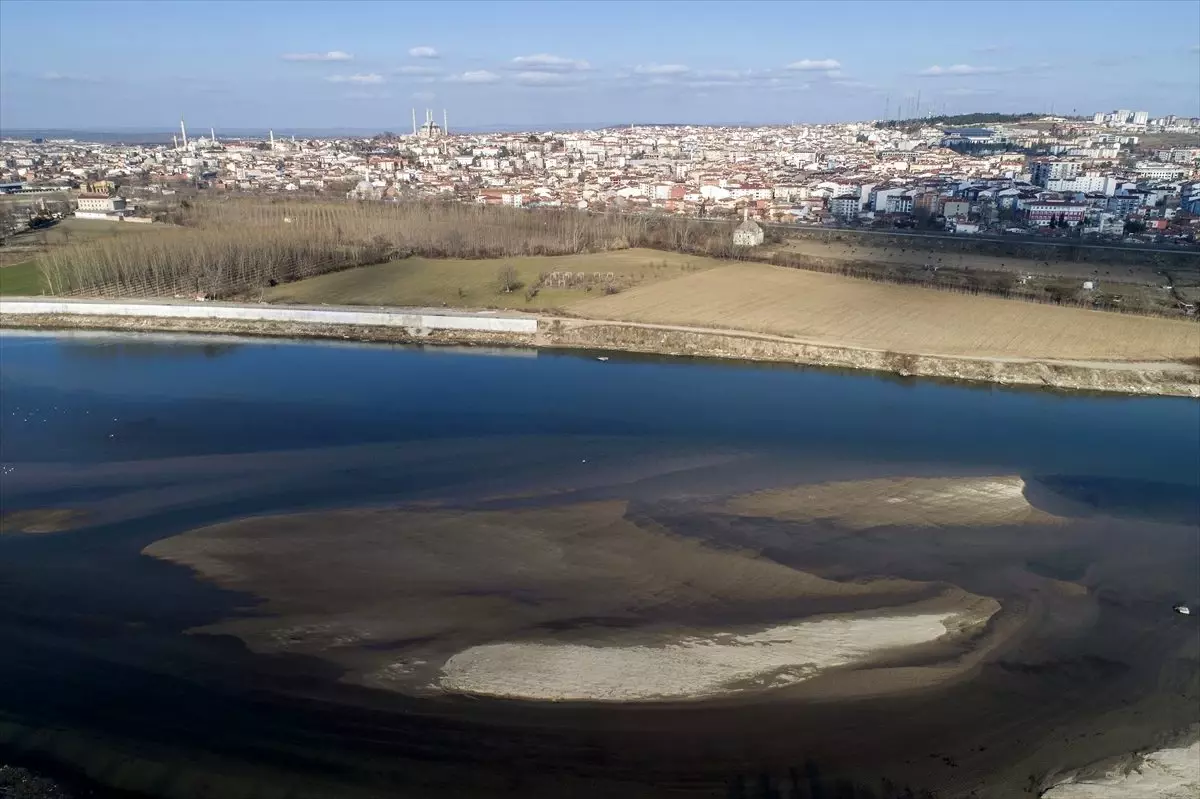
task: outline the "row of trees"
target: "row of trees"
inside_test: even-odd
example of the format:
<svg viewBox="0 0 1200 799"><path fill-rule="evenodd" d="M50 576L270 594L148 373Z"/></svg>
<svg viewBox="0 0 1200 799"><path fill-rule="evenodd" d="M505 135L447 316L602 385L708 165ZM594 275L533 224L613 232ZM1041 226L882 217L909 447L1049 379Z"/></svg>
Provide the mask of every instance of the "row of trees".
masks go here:
<svg viewBox="0 0 1200 799"><path fill-rule="evenodd" d="M989 112L981 112L955 115L939 115L922 118L890 120L876 122L874 127L907 130L914 130L924 126L947 127L965 127L990 124L1017 123L1039 119L1045 115L1032 113L1008 114Z"/></svg>
<svg viewBox="0 0 1200 799"><path fill-rule="evenodd" d="M53 293L125 296L202 295L217 298L248 294L267 286L329 272L413 255L475 259L583 253L642 246L731 258L731 225L663 217L585 214L572 210L547 209L533 212L501 207L422 202L393 204L234 198L194 202L176 210L171 218L179 227L63 247L50 253L40 261L45 281Z"/></svg>

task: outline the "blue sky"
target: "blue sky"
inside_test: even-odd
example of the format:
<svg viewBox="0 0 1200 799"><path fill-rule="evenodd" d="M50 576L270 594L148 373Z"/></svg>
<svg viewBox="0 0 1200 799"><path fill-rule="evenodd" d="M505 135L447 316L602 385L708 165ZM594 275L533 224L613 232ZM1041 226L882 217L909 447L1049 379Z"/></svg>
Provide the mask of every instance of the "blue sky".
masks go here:
<svg viewBox="0 0 1200 799"><path fill-rule="evenodd" d="M1191 0L1116 2L784 2L453 2L312 2L301 0L202 2L34 2L0 1L0 127L169 128L183 115L195 128L356 128L408 130L412 106L448 109L451 128L498 125L607 124L630 122L766 123L879 118L887 108L911 110L919 92L922 109L1084 112L1122 108L1200 116L1200 4Z"/></svg>

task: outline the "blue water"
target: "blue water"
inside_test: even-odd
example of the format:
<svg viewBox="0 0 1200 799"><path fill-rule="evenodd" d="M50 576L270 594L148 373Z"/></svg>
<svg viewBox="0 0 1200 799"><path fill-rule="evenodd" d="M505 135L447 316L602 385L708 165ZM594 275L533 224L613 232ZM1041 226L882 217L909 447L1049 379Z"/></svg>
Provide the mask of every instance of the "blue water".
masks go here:
<svg viewBox="0 0 1200 799"><path fill-rule="evenodd" d="M387 346L122 337L0 336L0 460L79 463L451 438L537 435L651 438L694 446L730 446L887 463L936 463L1043 473L1072 473L1200 485L1200 403L1189 399L1070 394L913 380L795 368L614 356L607 363L575 354L521 353L493 355Z"/></svg>
<svg viewBox="0 0 1200 799"><path fill-rule="evenodd" d="M49 535L0 535L0 713L32 729L85 730L92 740L145 741L167 768L190 768L193 752L220 753L300 780L311 774L352 784L406 785L448 784L464 795L563 796L607 777L609 756L637 780L656 781L660 764L642 751L672 737L628 738L618 725L606 738L586 715L543 735L536 730L551 712L508 728L490 716L478 728L437 721L429 708L339 685L337 667L317 659L255 655L233 638L186 633L253 608L258 599L199 580L187 569L140 554L146 545L181 531L248 514L419 500L489 506L617 498L658 512L681 535L711 497L797 482L885 474L1020 474L1052 501L1068 500L1080 527L1055 539L1023 529L986 533L958 547L953 535L875 536L817 537L760 525L701 526L699 536L741 535L708 544L749 547L800 566L853 567L1023 596L1037 573L1073 579L1100 563L1097 597L1063 601L1025 641L1029 650L1004 653L1021 666L991 666L949 698L914 698L908 712L868 703L847 709L753 708L735 735L736 716L676 720L689 733L657 753L688 784L694 770L722 797L727 772L750 768L757 750L774 766L821 754L837 763L845 741L883 735L864 748L899 753L878 775L929 757L906 727L889 739L890 719L920 719L932 751L953 751L978 714L1019 726L1072 691L1082 692L1058 719L1110 711L1193 683L1177 654L1185 633L1169 602L1195 594L1196 515L1200 504L1200 401L1061 393L787 367L625 355L453 349L115 334L36 335L0 333L0 510L76 507L87 514L78 530ZM1139 716L1146 738L1194 720L1192 694L1182 693L1162 719ZM540 772L582 775L584 782L527 791L522 780ZM51 767L89 760L89 752L61 749ZM1029 737L1014 748L1013 757L1031 757L1045 743ZM1056 769L1074 754L1065 743L1045 756ZM333 696L336 703L296 702L293 694ZM171 783L184 795L206 795L204 786ZM0 762L26 755L0 742ZM469 702L469 713L509 713ZM1086 521L1092 508L1121 518ZM115 781L127 769L99 769ZM851 763L859 777L875 764Z"/></svg>

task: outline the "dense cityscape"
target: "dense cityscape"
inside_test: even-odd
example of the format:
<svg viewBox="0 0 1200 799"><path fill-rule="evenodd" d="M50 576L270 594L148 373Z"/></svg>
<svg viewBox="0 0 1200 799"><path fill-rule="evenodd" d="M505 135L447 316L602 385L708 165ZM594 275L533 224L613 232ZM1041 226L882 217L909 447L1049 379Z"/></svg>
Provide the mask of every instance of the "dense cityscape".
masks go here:
<svg viewBox="0 0 1200 799"><path fill-rule="evenodd" d="M984 115L899 121L756 127L639 126L568 132L457 133L426 111L420 125L414 109L411 134L321 139L267 134L261 138L223 138L215 131L192 137L183 122L170 144L101 144L72 139L6 139L0 142L0 190L29 197L28 217L51 209L85 218L149 222L164 198L186 193L325 194L370 202L422 198L519 207L564 207L593 212L657 213L702 217L742 217L803 225L856 225L947 230L961 234L1038 231L1044 235L1083 235L1159 241L1192 241L1200 214L1200 118L1153 117L1146 111L1119 110L1084 118ZM8 231L24 228L28 220L9 214Z"/></svg>

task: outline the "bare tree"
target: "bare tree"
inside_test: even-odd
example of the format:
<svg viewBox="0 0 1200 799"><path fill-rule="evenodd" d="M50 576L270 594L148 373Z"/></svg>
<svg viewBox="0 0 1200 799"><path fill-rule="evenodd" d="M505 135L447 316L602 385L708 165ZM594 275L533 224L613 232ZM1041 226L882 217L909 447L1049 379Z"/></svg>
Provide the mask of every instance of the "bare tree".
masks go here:
<svg viewBox="0 0 1200 799"><path fill-rule="evenodd" d="M499 293L510 293L518 289L523 285L519 279L517 271L512 265L507 265L502 267L498 270L497 277L497 282Z"/></svg>

